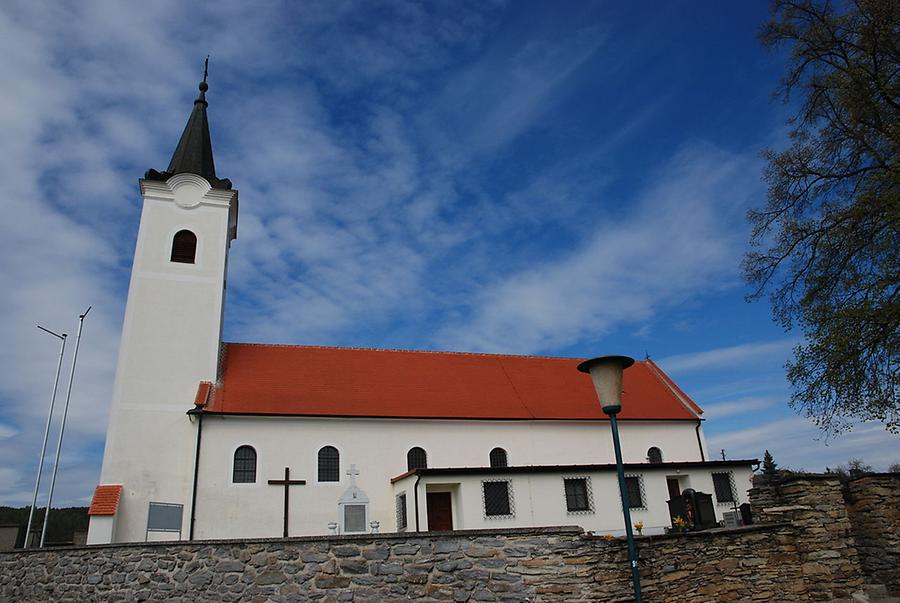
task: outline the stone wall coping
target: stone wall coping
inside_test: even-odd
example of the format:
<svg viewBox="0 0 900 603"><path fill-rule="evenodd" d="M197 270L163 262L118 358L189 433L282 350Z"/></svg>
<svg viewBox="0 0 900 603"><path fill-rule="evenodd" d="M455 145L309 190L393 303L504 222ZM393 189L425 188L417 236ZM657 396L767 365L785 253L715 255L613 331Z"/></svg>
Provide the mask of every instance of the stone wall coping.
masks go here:
<svg viewBox="0 0 900 603"><path fill-rule="evenodd" d="M840 477L836 474L830 474L824 473L820 474L808 473L793 473L787 474L771 476L763 474L754 475L754 480L758 480L765 483L780 483L782 484L800 480L825 481L839 481Z"/></svg>
<svg viewBox="0 0 900 603"><path fill-rule="evenodd" d="M786 527L791 527L794 525L790 522L771 522L769 523L761 523L744 526L715 528L704 530L681 532L672 532L665 534L635 536L635 541L652 541L685 537L695 538L712 537L721 535L738 534L744 534L749 532L772 531ZM582 538L595 541L597 540L604 541L624 541L624 536L615 537L611 539L605 536L594 534L586 535Z"/></svg>
<svg viewBox="0 0 900 603"><path fill-rule="evenodd" d="M858 481L870 478L881 479L888 479L898 481L900 481L900 473L867 473L857 476L851 477L849 481L852 482Z"/></svg>
<svg viewBox="0 0 900 603"><path fill-rule="evenodd" d="M198 548L212 546L225 546L263 544L282 544L318 542L327 542L339 544L347 542L449 538L462 538L543 535L582 535L585 531L579 526L564 526L535 527L519 528L501 528L420 532L402 532L354 534L259 538L164 541L153 541L53 547L41 549L16 549L12 551L0 551L0 556L16 554L48 554L65 551L97 551L107 549L130 548L159 548L171 546Z"/></svg>

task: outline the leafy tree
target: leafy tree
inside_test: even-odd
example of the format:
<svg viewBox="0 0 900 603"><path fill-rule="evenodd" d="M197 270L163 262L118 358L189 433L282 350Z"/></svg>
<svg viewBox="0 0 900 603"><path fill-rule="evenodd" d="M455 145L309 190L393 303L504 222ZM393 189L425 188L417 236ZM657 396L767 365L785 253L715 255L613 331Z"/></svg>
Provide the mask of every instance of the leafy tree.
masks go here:
<svg viewBox="0 0 900 603"><path fill-rule="evenodd" d="M894 0L853 0L839 5L847 10L839 13L828 0L773 0L772 17L760 33L761 41L769 47L786 46L790 49L789 67L775 95L786 102L796 101L797 113L790 121L790 146L784 151L766 150L768 197L765 207L748 212L752 230L750 249L744 260L744 274L753 289L749 300L769 293L775 319L788 331L798 325L805 338L786 367L792 390L791 406L813 419L829 435L851 428L853 421L879 420L892 432L900 431L900 406L898 402L900 333L900 101L900 4Z"/></svg>
<svg viewBox="0 0 900 603"><path fill-rule="evenodd" d="M849 458L847 465L840 465L832 469L826 466L826 473L834 474L838 476L842 481L846 481L850 479L874 472L873 467L862 460L858 458Z"/></svg>
<svg viewBox="0 0 900 603"><path fill-rule="evenodd" d="M777 467L779 466L774 461L772 456L768 450L765 450L762 468L763 470L763 474L771 476L778 473Z"/></svg>

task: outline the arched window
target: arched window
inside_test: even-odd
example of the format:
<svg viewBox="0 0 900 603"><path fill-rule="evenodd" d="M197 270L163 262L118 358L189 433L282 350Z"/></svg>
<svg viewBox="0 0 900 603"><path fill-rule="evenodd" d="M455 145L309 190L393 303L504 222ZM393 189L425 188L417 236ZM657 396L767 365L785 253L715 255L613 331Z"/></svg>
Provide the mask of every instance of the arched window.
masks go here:
<svg viewBox="0 0 900 603"><path fill-rule="evenodd" d="M195 261L197 242L197 238L195 234L188 230L181 230L174 235L172 244L171 259L172 262L193 264Z"/></svg>
<svg viewBox="0 0 900 603"><path fill-rule="evenodd" d="M651 463L662 463L662 453L660 448L656 447L652 447L648 450L647 455L648 461Z"/></svg>
<svg viewBox="0 0 900 603"><path fill-rule="evenodd" d="M423 468L427 468L427 456L425 451L419 447L414 447L408 451L407 458L408 470Z"/></svg>
<svg viewBox="0 0 900 603"><path fill-rule="evenodd" d="M490 467L508 467L507 455L506 451L502 448L498 447L493 449L490 453Z"/></svg>
<svg viewBox="0 0 900 603"><path fill-rule="evenodd" d="M340 481L340 469L339 452L334 446L325 446L318 451L318 482L336 482Z"/></svg>
<svg viewBox="0 0 900 603"><path fill-rule="evenodd" d="M247 445L238 447L234 454L233 473L233 483L256 483L256 469L257 455L254 448Z"/></svg>

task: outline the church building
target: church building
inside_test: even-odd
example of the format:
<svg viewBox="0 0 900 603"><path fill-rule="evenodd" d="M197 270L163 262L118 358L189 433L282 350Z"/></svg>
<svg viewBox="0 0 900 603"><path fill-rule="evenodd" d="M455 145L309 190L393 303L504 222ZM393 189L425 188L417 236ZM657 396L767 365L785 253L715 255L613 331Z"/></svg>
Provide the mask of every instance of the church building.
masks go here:
<svg viewBox="0 0 900 603"><path fill-rule="evenodd" d="M216 175L207 115L206 80L166 171L148 170L140 183L143 202L119 352L101 478L90 508L89 544L159 540L213 539L569 525L600 533L622 534L624 527L609 420L602 412L589 376L576 370L583 359L470 353L273 345L221 341L229 250L238 233L239 197L231 182ZM643 533L661 533L672 522L667 501L689 488L711 494L717 520L746 501L754 460L712 461L704 439L702 410L649 358L625 370L619 424L632 520L643 524Z"/></svg>

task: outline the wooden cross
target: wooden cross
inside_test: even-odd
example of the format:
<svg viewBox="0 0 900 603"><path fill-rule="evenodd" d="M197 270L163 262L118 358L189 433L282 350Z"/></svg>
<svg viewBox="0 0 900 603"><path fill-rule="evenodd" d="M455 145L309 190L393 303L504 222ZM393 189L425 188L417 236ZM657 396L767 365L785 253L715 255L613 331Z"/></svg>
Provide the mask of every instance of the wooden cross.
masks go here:
<svg viewBox="0 0 900 603"><path fill-rule="evenodd" d="M289 467L285 467L284 480L268 479L268 485L280 485L284 486L284 507L283 530L283 537L288 537L289 496L289 487L293 485L306 485L306 480L291 480Z"/></svg>

